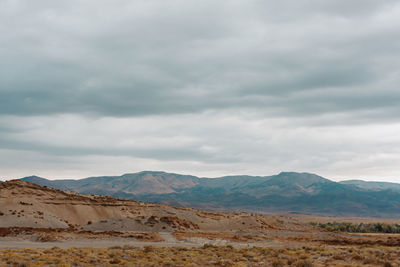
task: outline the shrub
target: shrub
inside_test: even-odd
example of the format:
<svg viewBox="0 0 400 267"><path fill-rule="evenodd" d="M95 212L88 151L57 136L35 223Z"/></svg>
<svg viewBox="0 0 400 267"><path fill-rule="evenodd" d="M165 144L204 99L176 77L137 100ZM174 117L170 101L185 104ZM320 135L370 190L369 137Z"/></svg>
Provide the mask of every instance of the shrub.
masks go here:
<svg viewBox="0 0 400 267"><path fill-rule="evenodd" d="M400 224L376 223L361 223L357 224L351 223L341 223L335 222L321 223L311 222L310 225L317 226L326 230L335 232L338 231L344 232L361 233L400 233Z"/></svg>
<svg viewBox="0 0 400 267"><path fill-rule="evenodd" d="M279 267L284 266L283 262L279 260L275 260L272 262L272 266L275 267Z"/></svg>
<svg viewBox="0 0 400 267"><path fill-rule="evenodd" d="M110 264L117 264L121 263L121 260L120 260L116 258L109 261Z"/></svg>
<svg viewBox="0 0 400 267"><path fill-rule="evenodd" d="M296 262L296 267L311 267L314 265L309 261L301 261L297 263Z"/></svg>
<svg viewBox="0 0 400 267"><path fill-rule="evenodd" d="M149 253L153 251L154 251L154 247L152 246L145 246L143 250L145 253Z"/></svg>

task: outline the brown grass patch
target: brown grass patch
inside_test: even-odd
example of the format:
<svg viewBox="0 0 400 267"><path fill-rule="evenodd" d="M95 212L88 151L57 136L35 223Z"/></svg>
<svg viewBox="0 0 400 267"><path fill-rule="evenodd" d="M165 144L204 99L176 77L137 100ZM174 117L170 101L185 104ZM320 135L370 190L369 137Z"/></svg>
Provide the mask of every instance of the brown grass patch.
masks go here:
<svg viewBox="0 0 400 267"><path fill-rule="evenodd" d="M162 247L147 246L143 248L129 246L104 248L78 248L62 249L58 248L46 249L0 249L0 266L107 266L111 265L120 266L277 266L297 266L301 267L322 266L400 266L400 248L387 247L341 248L308 247L300 248L285 248L277 249L256 247L252 248L234 248L230 246L215 246L207 245L200 248ZM354 253L362 257L361 261L352 257Z"/></svg>

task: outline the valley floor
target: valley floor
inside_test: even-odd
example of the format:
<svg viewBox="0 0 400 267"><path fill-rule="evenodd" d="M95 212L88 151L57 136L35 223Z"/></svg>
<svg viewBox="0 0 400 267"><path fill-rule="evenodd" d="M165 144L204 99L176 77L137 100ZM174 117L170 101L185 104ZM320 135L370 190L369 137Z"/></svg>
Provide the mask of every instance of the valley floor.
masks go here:
<svg viewBox="0 0 400 267"><path fill-rule="evenodd" d="M142 248L126 245L107 248L95 248L91 247L62 249L57 247L49 249L0 249L0 266L305 266L382 266L387 267L400 265L400 248L379 246L367 247L336 247L310 246L298 248L271 248L267 247L237 248L230 246L218 246L206 245L202 247L164 247L146 246Z"/></svg>
<svg viewBox="0 0 400 267"><path fill-rule="evenodd" d="M224 232L169 232L149 233L131 232L66 230L58 229L8 228L0 228L0 266L108 266L112 265L121 266L386 266L400 266L400 234L358 234L332 233L324 231L282 231Z"/></svg>

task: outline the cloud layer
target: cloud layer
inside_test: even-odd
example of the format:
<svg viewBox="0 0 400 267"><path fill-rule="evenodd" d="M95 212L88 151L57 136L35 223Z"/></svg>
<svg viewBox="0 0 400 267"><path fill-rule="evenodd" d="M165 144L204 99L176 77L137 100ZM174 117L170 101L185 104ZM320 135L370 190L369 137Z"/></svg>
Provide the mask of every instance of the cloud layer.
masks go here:
<svg viewBox="0 0 400 267"><path fill-rule="evenodd" d="M334 179L347 178L388 179L396 182L400 168L400 142L398 138L400 106L400 67L400 4L396 1L278 1L125 1L5 1L0 3L0 154L6 160L0 163L1 175L11 177L35 173L55 177L77 177L94 174L116 174L147 169L159 169L203 175L217 175L240 173L266 175L283 170L291 170L317 172Z"/></svg>

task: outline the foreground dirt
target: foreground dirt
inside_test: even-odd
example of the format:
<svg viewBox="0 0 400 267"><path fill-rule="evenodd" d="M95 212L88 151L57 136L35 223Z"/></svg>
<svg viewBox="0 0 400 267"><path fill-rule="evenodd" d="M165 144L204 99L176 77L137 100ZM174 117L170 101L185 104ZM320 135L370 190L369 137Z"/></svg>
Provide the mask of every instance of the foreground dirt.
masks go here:
<svg viewBox="0 0 400 267"><path fill-rule="evenodd" d="M207 245L200 248L186 248L182 247L160 248L149 246L138 248L129 246L105 248L77 248L63 249L59 248L45 249L0 250L0 266L120 266L382 266L387 267L400 265L400 248L387 247L337 248L311 247L274 249L257 247L240 249L229 246L218 247Z"/></svg>

